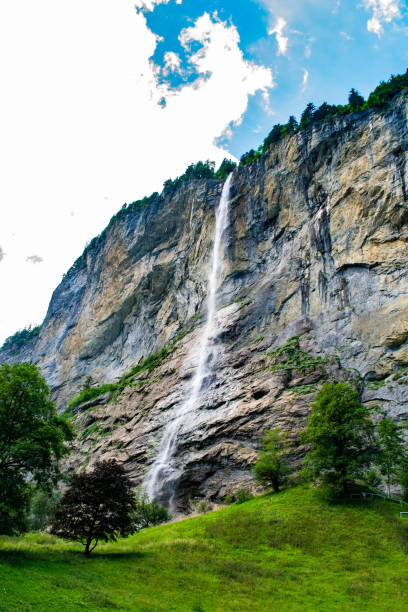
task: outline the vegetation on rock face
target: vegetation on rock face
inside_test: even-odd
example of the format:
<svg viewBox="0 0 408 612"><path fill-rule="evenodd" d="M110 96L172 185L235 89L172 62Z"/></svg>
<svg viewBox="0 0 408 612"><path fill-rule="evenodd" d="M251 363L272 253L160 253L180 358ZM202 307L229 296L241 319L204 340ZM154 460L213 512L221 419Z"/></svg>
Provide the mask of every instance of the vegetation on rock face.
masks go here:
<svg viewBox="0 0 408 612"><path fill-rule="evenodd" d="M64 542L48 534L27 535L23 538L0 538L1 609L9 610L61 610L72 612L82 609L96 610L117 609L135 612L159 610L220 612L284 610L288 612L386 611L405 612L408 595L407 570L407 521L399 518L400 505L382 501L354 501L348 504L332 506L323 501L317 490L294 487L277 494L258 497L241 505L234 505L194 518L145 530L115 543L99 544L89 560L82 555L80 544Z"/></svg>
<svg viewBox="0 0 408 612"><path fill-rule="evenodd" d="M72 412L77 407L82 404L97 398L109 392L112 392L112 399L115 399L124 389L132 384L134 377L145 371L150 371L158 367L174 348L175 343L172 344L153 354L150 354L128 372L122 375L117 383L110 383L95 387L86 386L82 391L68 402L66 412Z"/></svg>
<svg viewBox="0 0 408 612"><path fill-rule="evenodd" d="M122 466L114 460L98 461L91 472L83 472L72 476L67 490L63 495L55 510L51 526L51 533L60 537L74 541L78 541L85 546L84 555L90 555L100 541L116 541L119 536L126 537L136 531L133 516L136 506L131 483Z"/></svg>
<svg viewBox="0 0 408 612"><path fill-rule="evenodd" d="M38 336L42 326L37 326L33 328L29 327L16 332L16 333L6 339L2 346L0 350L13 347L14 348L19 348L25 344L30 340Z"/></svg>
<svg viewBox="0 0 408 612"><path fill-rule="evenodd" d="M0 365L0 533L10 534L24 530L31 493L31 484L34 483L48 490L60 478L59 461L68 451L66 442L72 440L74 434L71 425L62 417L57 414L48 386L36 366L28 363L18 364L11 365L5 364Z"/></svg>

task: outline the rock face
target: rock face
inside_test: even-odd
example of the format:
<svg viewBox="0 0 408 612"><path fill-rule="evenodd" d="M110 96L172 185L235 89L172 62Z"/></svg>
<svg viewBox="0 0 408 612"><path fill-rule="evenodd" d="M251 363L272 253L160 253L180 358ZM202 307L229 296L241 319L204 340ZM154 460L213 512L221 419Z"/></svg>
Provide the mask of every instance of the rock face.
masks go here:
<svg viewBox="0 0 408 612"><path fill-rule="evenodd" d="M199 421L182 432L176 457L182 472L178 500L180 507L190 497L206 497L216 500L250 481L250 470L265 428L278 426L291 432L295 465L303 455L297 439L320 381L360 375L364 402L382 405L399 423L408 419L407 393L408 375L408 194L407 189L408 105L406 96L399 96L385 113L364 112L315 124L281 141L251 166L238 169L234 175L224 277L218 292L220 333L217 367L207 387ZM223 185L216 180L188 181L165 192L144 209L121 216L83 257L55 291L39 336L15 353L12 347L0 353L0 361L33 361L40 365L61 410L91 375L94 385L114 381L143 357L173 342L181 329L186 335L175 343L167 358L159 366L138 377L116 398L107 397L79 411L75 419L82 429L74 465L108 455L122 459L138 483L156 454L164 426L187 391L191 368L188 358L199 334L205 300L207 270L214 229L214 213ZM279 369L280 357L272 354L293 336L298 336L299 368Z"/></svg>

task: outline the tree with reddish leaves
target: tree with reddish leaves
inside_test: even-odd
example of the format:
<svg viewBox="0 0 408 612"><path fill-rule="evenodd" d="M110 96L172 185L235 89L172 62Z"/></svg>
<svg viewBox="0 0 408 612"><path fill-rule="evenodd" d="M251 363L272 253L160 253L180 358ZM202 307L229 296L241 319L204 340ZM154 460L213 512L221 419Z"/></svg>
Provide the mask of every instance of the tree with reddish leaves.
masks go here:
<svg viewBox="0 0 408 612"><path fill-rule="evenodd" d="M114 460L98 461L92 471L79 473L72 476L69 482L69 486L55 510L51 526L51 533L65 539L81 542L85 547L84 552L88 557L100 541L116 541L119 536L125 537L137 531L134 520L134 515L136 504L131 483L122 466Z"/></svg>

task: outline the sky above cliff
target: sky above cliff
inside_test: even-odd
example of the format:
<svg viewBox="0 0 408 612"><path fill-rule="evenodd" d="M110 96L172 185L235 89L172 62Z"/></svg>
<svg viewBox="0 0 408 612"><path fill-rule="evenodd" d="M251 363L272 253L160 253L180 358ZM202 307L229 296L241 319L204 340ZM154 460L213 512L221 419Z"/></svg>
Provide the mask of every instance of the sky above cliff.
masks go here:
<svg viewBox="0 0 408 612"><path fill-rule="evenodd" d="M90 239L100 232L121 205L160 190L164 180L181 174L189 163L210 158L218 163L225 157L237 158L250 148L259 145L275 123L286 122L290 113L299 116L308 102L346 103L349 89L355 86L365 97L381 80L405 71L408 65L408 10L403 0L167 0L19 0L0 3L1 96L0 105L1 218L0 223L0 280L2 289L0 340L27 325L42 322L53 289Z"/></svg>

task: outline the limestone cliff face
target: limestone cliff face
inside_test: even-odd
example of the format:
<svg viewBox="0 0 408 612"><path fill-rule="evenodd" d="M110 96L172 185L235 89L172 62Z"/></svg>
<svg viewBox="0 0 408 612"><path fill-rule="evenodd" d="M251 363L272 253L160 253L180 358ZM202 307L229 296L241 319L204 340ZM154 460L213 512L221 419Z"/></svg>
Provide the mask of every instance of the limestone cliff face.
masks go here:
<svg viewBox="0 0 408 612"><path fill-rule="evenodd" d="M366 112L316 124L282 141L251 166L237 170L233 181L224 278L219 293L221 330L216 374L209 383L199 421L182 432L177 458L183 471L179 494L180 505L191 495L220 498L230 489L250 481L250 469L265 427L281 426L292 433L295 463L303 453L296 441L320 381L361 374L364 401L380 404L402 423L408 418L407 393L408 367L408 194L407 190L408 100L401 95L385 113ZM77 419L85 433L77 444L77 457L85 462L109 454L122 459L138 482L153 459L164 427L188 389L190 351L200 332L199 314L204 310L207 270L214 230L214 212L223 184L209 180L191 181L165 192L146 208L119 218L54 292L40 335L17 353L2 351L0 360L32 360L39 364L61 408L81 388L89 375L94 384L113 381L145 356L171 343L181 329L187 332L160 366L136 379L114 402L104 400L79 412ZM293 336L300 336L297 350L309 355L305 368L278 369L281 358L272 352Z"/></svg>

